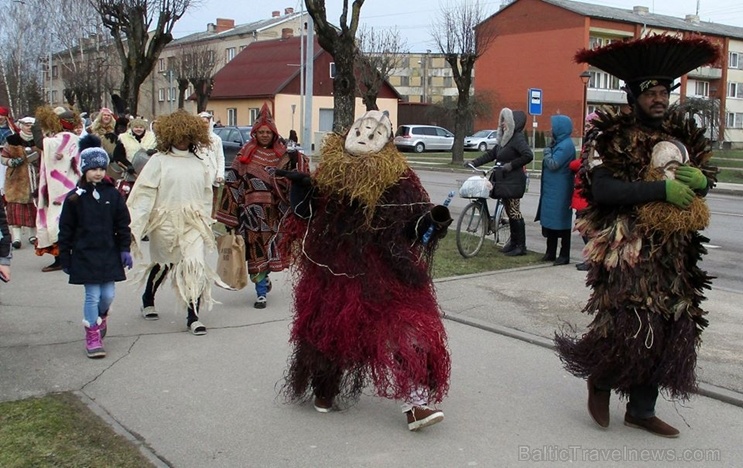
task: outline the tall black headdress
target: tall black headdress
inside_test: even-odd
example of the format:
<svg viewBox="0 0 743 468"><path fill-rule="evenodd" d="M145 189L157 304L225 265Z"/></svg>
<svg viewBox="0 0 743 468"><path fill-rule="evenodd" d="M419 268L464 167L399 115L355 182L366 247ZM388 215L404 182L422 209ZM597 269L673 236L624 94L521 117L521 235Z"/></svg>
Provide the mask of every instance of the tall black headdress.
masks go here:
<svg viewBox="0 0 743 468"><path fill-rule="evenodd" d="M643 38L627 41L618 41L597 49L584 49L577 52L574 59L578 63L587 63L604 71L624 81L629 88L628 95L630 102L645 90L658 85L664 86L670 91L674 80L698 67L716 62L720 57L719 48L708 40L700 36L681 38L664 34L653 34Z"/></svg>

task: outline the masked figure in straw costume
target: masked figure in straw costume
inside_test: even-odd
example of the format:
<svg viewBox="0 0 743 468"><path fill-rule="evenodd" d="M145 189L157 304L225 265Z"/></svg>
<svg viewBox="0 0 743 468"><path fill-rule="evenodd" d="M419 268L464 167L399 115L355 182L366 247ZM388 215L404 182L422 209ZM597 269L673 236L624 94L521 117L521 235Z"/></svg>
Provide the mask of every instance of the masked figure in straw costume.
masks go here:
<svg viewBox="0 0 743 468"><path fill-rule="evenodd" d="M43 151L40 163L36 223L37 230L36 255L41 256L47 253L54 255L55 259L53 263L43 268L44 272L57 271L63 269L58 257L59 252L57 244L59 229L59 221L63 203L67 195L76 185L81 176L78 142L79 136L72 131L82 123L77 114L63 107L52 108L48 106L43 106L36 110L35 124L42 133Z"/></svg>
<svg viewBox="0 0 743 468"><path fill-rule="evenodd" d="M586 247L587 260L591 263L586 282L593 291L583 311L596 316L580 340L563 333L556 336L557 351L567 370L579 377L587 378L589 414L601 427L608 427L610 394L612 389L629 399L623 423L665 437L677 437L679 431L655 416L655 404L660 388L676 399L687 399L696 387L695 364L701 333L708 323L701 305L704 289L710 287L710 278L697 264L706 250L702 243L709 241L697 232L708 225L709 214L703 198L715 181L716 169L709 164L712 154L703 129L681 112L668 112L669 96L675 79L698 67L716 62L719 56L718 48L706 40L698 37L683 39L665 35L652 35L644 38L578 52L575 61L587 63L624 80L632 112L626 115L599 111L593 122L598 131L594 145L599 161L583 161L582 186L588 205L577 224L578 230L590 239Z"/></svg>
<svg viewBox="0 0 743 468"><path fill-rule="evenodd" d="M292 401L314 396L315 409L325 413L332 409L337 397L351 399L357 397L367 383L373 384L377 395L402 400L409 430L415 430L442 421L443 412L427 405L440 402L448 391L450 366L445 333L430 274L431 259L438 239L444 236L451 219L445 206L434 207L420 181L391 141L392 127L386 112L369 111L353 124L347 135L330 134L323 145L321 164L313 174L292 173L292 205L296 216L290 217L284 227L285 248L291 252L297 278L294 290L295 315L291 335L294 351L290 359L285 392Z"/></svg>

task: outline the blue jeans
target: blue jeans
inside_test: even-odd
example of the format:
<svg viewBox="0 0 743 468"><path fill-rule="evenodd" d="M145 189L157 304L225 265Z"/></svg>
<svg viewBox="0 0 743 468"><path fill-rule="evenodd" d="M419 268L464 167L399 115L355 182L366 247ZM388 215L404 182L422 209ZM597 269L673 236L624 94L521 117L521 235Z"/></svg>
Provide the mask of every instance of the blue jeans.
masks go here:
<svg viewBox="0 0 743 468"><path fill-rule="evenodd" d="M267 296L268 290L268 286L270 279L269 281L268 276L266 273L266 275L263 279L256 283L255 282L255 287L257 296Z"/></svg>
<svg viewBox="0 0 743 468"><path fill-rule="evenodd" d="M113 301L115 294L115 283L112 282L97 284L85 284L85 299L83 311L84 315L84 321L91 325L95 324L100 315L104 315L109 309Z"/></svg>

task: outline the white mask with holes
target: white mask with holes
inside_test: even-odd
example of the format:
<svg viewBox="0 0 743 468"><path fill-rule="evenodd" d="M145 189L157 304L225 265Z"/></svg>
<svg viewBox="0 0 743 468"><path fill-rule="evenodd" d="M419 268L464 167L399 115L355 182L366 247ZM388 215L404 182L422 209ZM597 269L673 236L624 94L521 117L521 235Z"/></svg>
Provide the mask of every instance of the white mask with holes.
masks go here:
<svg viewBox="0 0 743 468"><path fill-rule="evenodd" d="M368 111L361 117L355 121L349 131L345 141L345 149L349 154L357 156L366 155L379 152L390 140L392 133L392 126L387 111Z"/></svg>

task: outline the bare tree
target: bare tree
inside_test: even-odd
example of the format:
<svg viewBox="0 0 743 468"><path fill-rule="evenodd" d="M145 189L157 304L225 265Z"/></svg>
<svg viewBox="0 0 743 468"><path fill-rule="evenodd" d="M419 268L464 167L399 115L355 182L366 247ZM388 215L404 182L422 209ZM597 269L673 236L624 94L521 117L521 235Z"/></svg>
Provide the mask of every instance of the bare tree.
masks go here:
<svg viewBox="0 0 743 468"><path fill-rule="evenodd" d="M93 7L100 16L104 27L109 30L122 64L122 80L119 93L132 114L137 114L139 88L153 70L164 47L173 40L172 31L175 24L191 6L195 4L195 0L90 0Z"/></svg>
<svg viewBox="0 0 743 468"><path fill-rule="evenodd" d="M104 36L103 31L102 19L91 6L89 0L38 0L46 11L54 43L61 50L54 52L54 62L57 66L64 85L63 95L70 105L76 105L81 110L89 110L100 107L103 103L103 96L111 92L113 79L112 74L117 61L110 56L112 41ZM69 26L76 23L76 27Z"/></svg>
<svg viewBox="0 0 743 468"><path fill-rule="evenodd" d="M41 77L43 70L39 61L48 29L44 21L38 21L38 0L25 0L21 2L12 2L4 7L2 21L0 21L0 42L3 46L0 50L0 81L3 85L8 107L15 116L30 113L38 105L37 98L41 93ZM29 99L31 95L35 96L32 103Z"/></svg>
<svg viewBox="0 0 743 468"><path fill-rule="evenodd" d="M408 52L405 41L401 39L399 32L396 28L392 30L375 30L371 28L362 27L357 36L357 42L360 52L357 58L358 84L357 88L367 110L378 110L376 100L380 89L396 68L400 66L403 56Z"/></svg>
<svg viewBox="0 0 743 468"><path fill-rule="evenodd" d="M324 0L304 0L307 10L314 22L319 44L335 59L336 75L333 83L334 101L334 119L333 130L338 133L342 133L351 126L354 120L354 115L356 91L355 65L358 52L355 39L359 24L360 12L365 0L354 0L352 4L350 22L348 22L349 10L349 0L343 0L343 7L340 19L340 27L336 27L327 21L327 14Z"/></svg>
<svg viewBox="0 0 743 468"><path fill-rule="evenodd" d="M671 111L678 110L685 113L690 118L694 119L699 126L706 128L706 136L720 147L725 138L721 135L720 108L720 100L713 98L699 98L687 97L682 101L678 101L670 106Z"/></svg>
<svg viewBox="0 0 743 468"><path fill-rule="evenodd" d="M455 115L455 122L454 129L455 137L452 153L452 163L463 163L463 143L475 109L471 104L472 99L470 95L473 77L474 62L487 50L495 38L495 30L487 24L481 25L486 16L484 9L479 0L460 0L442 8L439 18L433 26L431 37L451 68L458 93Z"/></svg>
<svg viewBox="0 0 743 468"><path fill-rule="evenodd" d="M179 91L179 108L183 107L186 93L189 83L193 86L197 107L197 112L205 111L213 88L213 76L221 62L216 58L219 56L211 45L202 43L192 42L179 47L174 63Z"/></svg>

